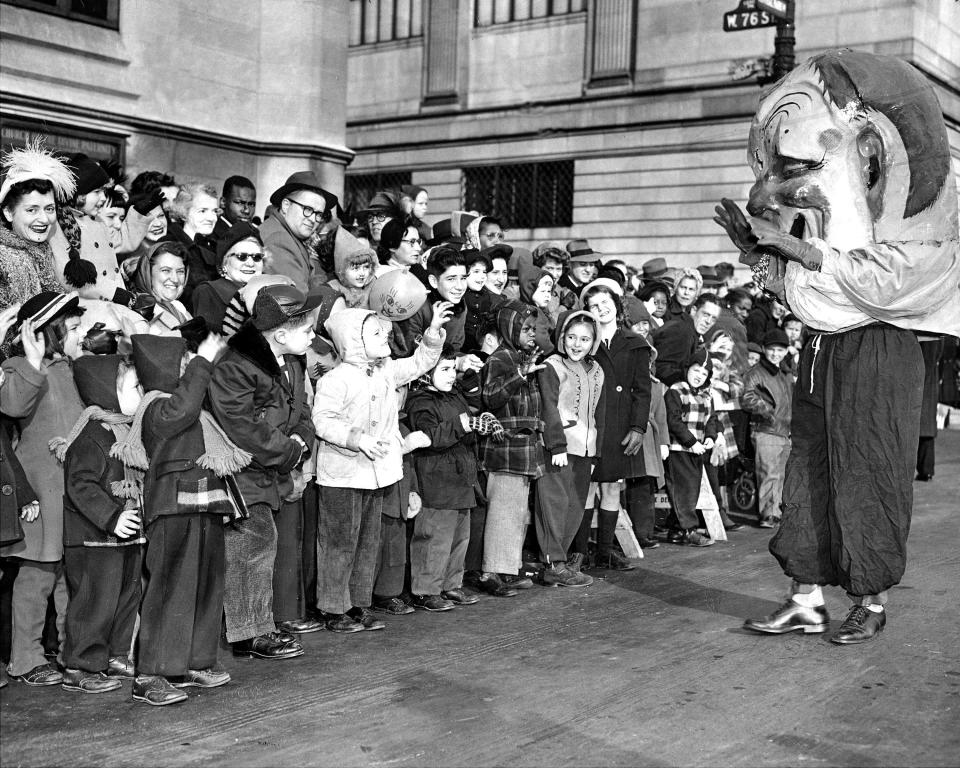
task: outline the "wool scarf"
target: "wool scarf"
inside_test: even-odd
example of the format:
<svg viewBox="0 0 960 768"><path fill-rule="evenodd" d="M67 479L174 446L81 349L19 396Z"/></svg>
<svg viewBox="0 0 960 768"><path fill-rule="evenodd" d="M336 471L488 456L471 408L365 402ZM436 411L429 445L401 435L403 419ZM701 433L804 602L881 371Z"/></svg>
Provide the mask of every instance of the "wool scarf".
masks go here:
<svg viewBox="0 0 960 768"><path fill-rule="evenodd" d="M138 501L142 495L143 475L141 471L125 462L116 454L117 447L128 435L133 417L104 409L96 405L85 408L66 438L56 437L50 440L48 444L50 450L61 463L65 461L66 452L90 421L99 422L109 427L116 440L110 452L111 457L123 462L124 480L111 482L111 493L118 498L128 499Z"/></svg>
<svg viewBox="0 0 960 768"><path fill-rule="evenodd" d="M251 454L236 446L208 412L201 409L199 418L204 442L204 453L195 460L199 467L212 471L218 477L223 477L237 473L250 464L253 458ZM147 407L157 400L171 397L171 394L154 389L145 394L132 420L129 432L123 441L118 441L110 453L124 463L142 470L148 470L149 460L142 439L142 423Z"/></svg>

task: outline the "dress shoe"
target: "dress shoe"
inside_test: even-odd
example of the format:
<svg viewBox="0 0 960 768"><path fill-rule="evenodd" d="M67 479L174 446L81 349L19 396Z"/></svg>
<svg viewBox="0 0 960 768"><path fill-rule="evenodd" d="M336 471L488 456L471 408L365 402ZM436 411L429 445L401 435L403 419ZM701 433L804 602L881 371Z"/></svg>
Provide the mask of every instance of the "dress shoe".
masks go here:
<svg viewBox="0 0 960 768"><path fill-rule="evenodd" d="M456 607L453 602L442 597L439 595L413 595L413 607L419 609L434 612L440 612L452 610Z"/></svg>
<svg viewBox="0 0 960 768"><path fill-rule="evenodd" d="M504 584L510 588L518 590L524 590L532 588L534 584L532 580L528 577L511 574L500 574L500 577Z"/></svg>
<svg viewBox="0 0 960 768"><path fill-rule="evenodd" d="M233 652L234 656L254 658L273 659L286 659L293 658L303 655L304 650L298 641L284 642L279 639L274 632L234 643L233 644Z"/></svg>
<svg viewBox="0 0 960 768"><path fill-rule="evenodd" d="M389 598L374 598L370 610L390 615L407 615L415 612L413 608L397 597Z"/></svg>
<svg viewBox="0 0 960 768"><path fill-rule="evenodd" d="M679 545L684 543L685 533L682 529L671 529L667 534L667 541L672 544L677 544Z"/></svg>
<svg viewBox="0 0 960 768"><path fill-rule="evenodd" d="M642 549L657 549L660 545L659 540L655 538L647 538L643 537L638 539L638 543Z"/></svg>
<svg viewBox="0 0 960 768"><path fill-rule="evenodd" d="M469 595L460 588L456 589L442 591L441 596L445 599L452 602L457 605L472 605L479 602L479 598L474 595Z"/></svg>
<svg viewBox="0 0 960 768"><path fill-rule="evenodd" d="M553 563L544 571L543 580L545 585L553 585L567 587L585 587L593 584L593 577L578 571L573 571L567 567L566 563Z"/></svg>
<svg viewBox="0 0 960 768"><path fill-rule="evenodd" d="M598 553L596 560L595 568L603 570L628 571L634 570L637 566L629 561L630 560L619 553L611 550L603 553Z"/></svg>
<svg viewBox="0 0 960 768"><path fill-rule="evenodd" d="M684 538L684 544L688 546L701 547L705 547L712 546L716 541L709 536L701 533L694 529L686 532Z"/></svg>
<svg viewBox="0 0 960 768"><path fill-rule="evenodd" d="M111 679L103 672L91 672L84 670L68 668L64 670L61 687L65 690L77 691L92 694L98 694L116 690L122 687L120 679Z"/></svg>
<svg viewBox="0 0 960 768"><path fill-rule="evenodd" d="M917 473L915 479L916 481L927 482L931 481L933 478L933 474Z"/></svg>
<svg viewBox="0 0 960 768"><path fill-rule="evenodd" d="M134 680L132 690L132 699L154 706L163 706L180 702L187 699L188 695L175 687L165 678L161 676L136 676Z"/></svg>
<svg viewBox="0 0 960 768"><path fill-rule="evenodd" d="M724 525L725 531L729 532L733 532L741 530L745 527L742 523L731 522Z"/></svg>
<svg viewBox="0 0 960 768"><path fill-rule="evenodd" d="M135 669L134 665L128 658L122 657L113 657L108 660L108 666L105 672L108 677L117 678L122 678L131 679L135 677Z"/></svg>
<svg viewBox="0 0 960 768"><path fill-rule="evenodd" d="M276 625L278 631L293 634L304 634L319 631L323 629L323 623L309 618L302 618L279 622Z"/></svg>
<svg viewBox="0 0 960 768"><path fill-rule="evenodd" d="M48 663L39 665L22 675L11 675L12 678L31 686L46 686L59 684L63 682L63 676L53 663Z"/></svg>
<svg viewBox="0 0 960 768"><path fill-rule="evenodd" d="M285 631L278 630L268 634L278 641L284 643L289 643L298 642L298 638L295 635Z"/></svg>
<svg viewBox="0 0 960 768"><path fill-rule="evenodd" d="M854 605L837 632L830 638L831 642L838 644L857 644L866 642L873 639L881 632L885 625L886 619L885 611L875 612L861 605Z"/></svg>
<svg viewBox="0 0 960 768"><path fill-rule="evenodd" d="M781 634L794 631L801 631L805 633L824 633L829 627L829 617L825 606L810 607L802 606L790 599L773 613L761 619L749 619L744 622L744 628L759 632L770 634Z"/></svg>
<svg viewBox="0 0 960 768"><path fill-rule="evenodd" d="M373 631L385 629L386 625L378 619L368 610L364 608L354 607L347 612L348 617L361 624L364 631Z"/></svg>
<svg viewBox="0 0 960 768"><path fill-rule="evenodd" d="M327 630L337 633L344 634L359 632L364 630L363 624L346 614L332 615L327 621L325 625Z"/></svg>
<svg viewBox="0 0 960 768"><path fill-rule="evenodd" d="M225 671L212 668L198 670L190 670L184 675L175 679L171 679L172 685L177 688L197 687L204 688L213 688L222 686L230 682L231 678L230 674Z"/></svg>
<svg viewBox="0 0 960 768"><path fill-rule="evenodd" d="M477 583L477 588L485 593L495 597L512 597L518 594L517 590L506 585L497 574L491 574L480 579Z"/></svg>

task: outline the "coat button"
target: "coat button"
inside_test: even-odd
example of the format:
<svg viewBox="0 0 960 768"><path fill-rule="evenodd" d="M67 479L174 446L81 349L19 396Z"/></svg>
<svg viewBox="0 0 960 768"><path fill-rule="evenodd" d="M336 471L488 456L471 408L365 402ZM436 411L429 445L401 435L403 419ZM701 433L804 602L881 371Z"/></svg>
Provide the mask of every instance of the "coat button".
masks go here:
<svg viewBox="0 0 960 768"><path fill-rule="evenodd" d="M623 388L621 388L623 387L618 385L616 388L616 392L622 392Z"/></svg>
<svg viewBox="0 0 960 768"><path fill-rule="evenodd" d="M12 486L8 484L4 484L0 490L4 496L8 496L12 495L14 490Z"/></svg>
<svg viewBox="0 0 960 768"><path fill-rule="evenodd" d="M99 243L95 241L94 242L93 244L95 248L99 248Z"/></svg>
<svg viewBox="0 0 960 768"><path fill-rule="evenodd" d="M109 271L105 270L103 272L103 276L107 276L108 272Z"/></svg>
<svg viewBox="0 0 960 768"><path fill-rule="evenodd" d="M377 426L377 422L375 421L371 421L371 426L375 427Z"/></svg>

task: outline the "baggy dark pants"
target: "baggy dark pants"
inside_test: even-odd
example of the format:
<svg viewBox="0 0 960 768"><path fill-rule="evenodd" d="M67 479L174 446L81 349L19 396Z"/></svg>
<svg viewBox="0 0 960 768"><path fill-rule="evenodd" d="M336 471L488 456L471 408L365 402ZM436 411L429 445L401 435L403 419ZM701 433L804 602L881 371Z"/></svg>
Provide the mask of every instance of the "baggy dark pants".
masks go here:
<svg viewBox="0 0 960 768"><path fill-rule="evenodd" d="M225 558L224 527L220 515L175 515L159 517L147 527L148 542L145 555L146 586L143 597L136 668L139 675L181 676L191 669L200 670L213 667L217 659L223 610Z"/></svg>
<svg viewBox="0 0 960 768"><path fill-rule="evenodd" d="M535 486L535 511L534 518L541 558L544 563L566 562L567 552L579 529L584 516L584 507L590 484L592 458L567 454L568 464L562 468L549 465Z"/></svg>
<svg viewBox="0 0 960 768"><path fill-rule="evenodd" d="M64 667L92 672L106 671L110 657L128 658L141 596L142 545L132 544L123 546L88 547L82 546L65 547L64 566L70 597L66 618L66 637L63 648Z"/></svg>
<svg viewBox="0 0 960 768"><path fill-rule="evenodd" d="M273 591L273 615L275 622L291 621L304 618L306 614L304 569L303 564L303 541L305 533L304 516L304 502L302 498L295 501L283 501L274 517L277 533L277 545L273 571L272 587Z"/></svg>
<svg viewBox="0 0 960 768"><path fill-rule="evenodd" d="M912 479L918 441L923 374L921 351L914 333L881 323L841 333L814 335L801 352L799 377L794 394L792 424L792 449L786 466L781 526L768 546L787 575L800 584L840 585L852 596L877 595L899 582L905 568L907 539L912 513Z"/></svg>

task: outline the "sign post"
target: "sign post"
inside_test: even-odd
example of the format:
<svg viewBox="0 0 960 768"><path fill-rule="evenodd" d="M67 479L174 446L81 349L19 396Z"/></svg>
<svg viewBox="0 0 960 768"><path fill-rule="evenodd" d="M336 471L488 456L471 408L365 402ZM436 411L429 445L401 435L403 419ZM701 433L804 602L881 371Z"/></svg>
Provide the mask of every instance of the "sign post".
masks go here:
<svg viewBox="0 0 960 768"><path fill-rule="evenodd" d="M794 24L795 0L740 0L738 7L725 13L723 19L723 28L726 33L768 27L776 27L775 48L772 64L772 73L767 77L762 77L757 81L761 84L778 80L793 69L795 62L794 50L795 42L795 28Z"/></svg>

